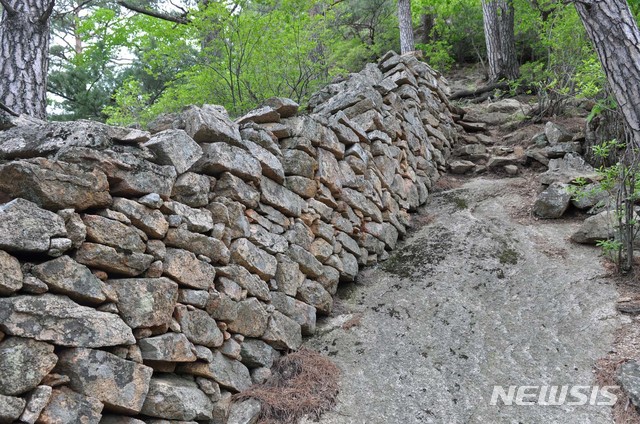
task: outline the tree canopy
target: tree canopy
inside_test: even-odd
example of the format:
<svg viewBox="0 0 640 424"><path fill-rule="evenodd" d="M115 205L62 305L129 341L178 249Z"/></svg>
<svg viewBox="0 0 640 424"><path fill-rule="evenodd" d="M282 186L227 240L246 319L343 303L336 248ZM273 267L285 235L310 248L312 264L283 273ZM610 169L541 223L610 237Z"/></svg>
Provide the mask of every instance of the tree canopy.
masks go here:
<svg viewBox="0 0 640 424"><path fill-rule="evenodd" d="M303 103L311 93L337 76L354 71L390 50L400 51L398 0L58 0L51 16L48 82L49 118L62 120L85 118L126 125L138 122L144 124L162 112L179 111L185 104L221 103L234 115L239 115L273 95L289 97ZM547 96L584 95L605 98L605 78L574 6L561 1L500 0L513 8L514 42L520 76L511 83L514 88ZM411 22L417 48L432 66L443 71L463 63L479 63L491 77L483 28L483 9L480 0L411 0ZM640 11L640 1L629 1L633 13ZM515 78L518 72L508 72L508 77Z"/></svg>

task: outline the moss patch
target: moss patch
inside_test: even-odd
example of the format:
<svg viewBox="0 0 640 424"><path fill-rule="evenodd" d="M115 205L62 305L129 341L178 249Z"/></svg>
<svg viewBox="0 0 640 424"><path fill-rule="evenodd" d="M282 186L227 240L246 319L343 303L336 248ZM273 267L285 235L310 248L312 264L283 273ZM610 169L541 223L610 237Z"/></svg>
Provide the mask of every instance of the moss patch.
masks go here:
<svg viewBox="0 0 640 424"><path fill-rule="evenodd" d="M501 264L517 265L518 261L519 255L517 251L511 248L506 247L499 253L498 258Z"/></svg>
<svg viewBox="0 0 640 424"><path fill-rule="evenodd" d="M381 267L385 271L399 276L405 278L411 278L420 270L435 266L442 262L453 249L453 233L441 226L436 226L431 229L427 235L418 239L396 251Z"/></svg>

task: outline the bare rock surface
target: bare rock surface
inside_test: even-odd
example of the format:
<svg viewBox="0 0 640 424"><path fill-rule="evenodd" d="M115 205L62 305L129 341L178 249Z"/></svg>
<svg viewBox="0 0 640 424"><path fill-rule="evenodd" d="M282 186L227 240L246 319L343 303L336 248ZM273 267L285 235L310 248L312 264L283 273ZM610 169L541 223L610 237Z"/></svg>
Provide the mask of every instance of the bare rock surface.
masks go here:
<svg viewBox="0 0 640 424"><path fill-rule="evenodd" d="M606 354L613 341L613 332L621 322L615 312L616 288L606 277L597 249L569 243L569 236L578 229L580 223L573 221L552 222L517 219L509 212L521 210L527 201L513 187L524 184L524 179L472 180L461 188L435 195L424 209L433 220L418 231L382 265L362 272L354 284L343 286L339 293L342 313L320 321L317 336L307 341L306 346L328 354L338 363L343 373L337 409L321 418L322 424L397 423L550 423L554 422L613 423L610 406L545 406L537 405L519 406L489 405L494 385L594 385L593 368L595 361Z"/></svg>

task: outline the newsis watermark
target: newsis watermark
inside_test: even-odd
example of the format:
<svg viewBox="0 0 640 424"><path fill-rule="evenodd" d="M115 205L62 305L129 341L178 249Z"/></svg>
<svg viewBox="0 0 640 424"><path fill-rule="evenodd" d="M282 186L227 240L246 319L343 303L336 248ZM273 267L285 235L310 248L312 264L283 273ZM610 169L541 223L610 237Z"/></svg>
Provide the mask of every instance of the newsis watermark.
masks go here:
<svg viewBox="0 0 640 424"><path fill-rule="evenodd" d="M594 405L597 406L612 406L616 403L618 398L615 393L620 391L620 386L607 386L555 385L529 385L523 386L514 385L508 386L499 386L494 386L490 401L490 405L495 406L505 405L506 406L516 405L521 406L533 405L546 406L557 406L561 405L574 406Z"/></svg>

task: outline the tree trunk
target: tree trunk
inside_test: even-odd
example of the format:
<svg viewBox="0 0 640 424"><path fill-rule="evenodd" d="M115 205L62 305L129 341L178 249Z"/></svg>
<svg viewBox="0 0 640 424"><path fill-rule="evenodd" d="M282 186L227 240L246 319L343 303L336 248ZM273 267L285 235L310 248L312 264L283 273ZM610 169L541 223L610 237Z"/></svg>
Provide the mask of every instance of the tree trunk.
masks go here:
<svg viewBox="0 0 640 424"><path fill-rule="evenodd" d="M584 1L575 1L575 6L582 21L588 35L596 50L620 110L624 117L634 144L640 147L640 31L626 1L622 0L612 0L602 1L586 0Z"/></svg>
<svg viewBox="0 0 640 424"><path fill-rule="evenodd" d="M401 55L410 52L415 51L411 10L411 5L410 0L398 0L398 9L399 29L400 35Z"/></svg>
<svg viewBox="0 0 640 424"><path fill-rule="evenodd" d="M429 44L432 40L432 34L435 24L434 15L431 13L423 13L420 17L420 21L419 36L420 42L424 44Z"/></svg>
<svg viewBox="0 0 640 424"><path fill-rule="evenodd" d="M512 0L482 0L484 28L489 69L489 82L496 82L502 79L515 80L519 75L515 43L514 24L514 9Z"/></svg>
<svg viewBox="0 0 640 424"><path fill-rule="evenodd" d="M0 101L17 113L22 113L41 119L46 119L46 94L50 32L50 17L55 0L0 0L3 7L2 18L0 22Z"/></svg>

